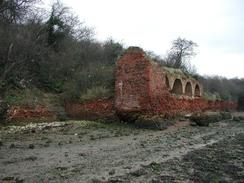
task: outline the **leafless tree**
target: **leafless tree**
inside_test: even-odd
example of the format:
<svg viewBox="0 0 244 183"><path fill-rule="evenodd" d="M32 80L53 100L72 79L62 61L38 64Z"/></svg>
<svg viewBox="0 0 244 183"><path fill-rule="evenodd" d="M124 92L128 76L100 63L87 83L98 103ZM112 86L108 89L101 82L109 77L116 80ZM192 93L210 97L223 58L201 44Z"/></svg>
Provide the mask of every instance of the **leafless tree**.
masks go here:
<svg viewBox="0 0 244 183"><path fill-rule="evenodd" d="M194 50L196 46L197 48L197 44L190 40L183 39L179 37L175 40L174 40L171 48L165 60L166 60L167 65L184 70L184 71L188 71L193 69L189 62L188 63L189 59L196 55L196 53Z"/></svg>
<svg viewBox="0 0 244 183"><path fill-rule="evenodd" d="M7 23L18 23L24 20L25 16L31 11L34 10L31 8L35 8L32 6L41 0L0 0L0 21L3 21Z"/></svg>

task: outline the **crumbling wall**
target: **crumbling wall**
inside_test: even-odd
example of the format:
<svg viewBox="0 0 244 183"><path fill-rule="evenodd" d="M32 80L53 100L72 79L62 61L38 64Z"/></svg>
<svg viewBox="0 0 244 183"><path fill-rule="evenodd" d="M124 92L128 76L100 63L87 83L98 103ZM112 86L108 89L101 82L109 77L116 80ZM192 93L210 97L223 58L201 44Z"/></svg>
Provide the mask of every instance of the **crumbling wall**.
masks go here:
<svg viewBox="0 0 244 183"><path fill-rule="evenodd" d="M143 51L139 49L131 49L127 50L126 54L117 62L116 74L115 93L115 105L118 110L126 112L129 111L142 111L147 110L150 97L149 76L150 71L151 73L151 65L146 58Z"/></svg>
<svg viewBox="0 0 244 183"><path fill-rule="evenodd" d="M142 49L133 47L128 49L122 57L117 61L116 80L115 89L116 93L115 100L115 106L117 113L133 112L137 112L154 115L158 115L173 116L178 114L210 110L234 109L236 103L219 101L211 102L201 98L203 91L202 85L196 80L185 75L178 69L176 74L169 74L169 72L161 67L156 63L147 58Z"/></svg>
<svg viewBox="0 0 244 183"><path fill-rule="evenodd" d="M53 121L57 119L57 115L53 112L47 109L46 107L42 106L37 106L33 108L26 106L11 106L8 112L7 119L7 121L25 122L29 121L33 122L34 121Z"/></svg>
<svg viewBox="0 0 244 183"><path fill-rule="evenodd" d="M98 99L93 101L85 102L87 103L74 102L76 103L70 102L65 104L65 108L68 115L70 117L74 119L88 119L90 120L102 118L107 118L112 117L115 115L114 100L113 98L109 98L107 99Z"/></svg>

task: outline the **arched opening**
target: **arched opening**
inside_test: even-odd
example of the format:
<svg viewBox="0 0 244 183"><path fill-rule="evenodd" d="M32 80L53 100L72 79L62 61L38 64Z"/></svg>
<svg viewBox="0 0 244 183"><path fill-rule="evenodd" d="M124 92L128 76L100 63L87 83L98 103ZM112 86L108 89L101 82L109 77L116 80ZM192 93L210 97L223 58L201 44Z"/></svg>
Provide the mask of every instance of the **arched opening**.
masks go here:
<svg viewBox="0 0 244 183"><path fill-rule="evenodd" d="M196 97L200 97L200 88L198 84L196 84L194 92L194 96Z"/></svg>
<svg viewBox="0 0 244 183"><path fill-rule="evenodd" d="M172 93L180 95L183 94L183 90L182 83L180 79L176 79L174 82L173 86Z"/></svg>
<svg viewBox="0 0 244 183"><path fill-rule="evenodd" d="M192 97L192 86L190 82L187 82L185 89L185 95L188 95L186 96Z"/></svg>
<svg viewBox="0 0 244 183"><path fill-rule="evenodd" d="M165 77L165 83L168 89L169 87L170 89L169 80L167 76L165 76Z"/></svg>

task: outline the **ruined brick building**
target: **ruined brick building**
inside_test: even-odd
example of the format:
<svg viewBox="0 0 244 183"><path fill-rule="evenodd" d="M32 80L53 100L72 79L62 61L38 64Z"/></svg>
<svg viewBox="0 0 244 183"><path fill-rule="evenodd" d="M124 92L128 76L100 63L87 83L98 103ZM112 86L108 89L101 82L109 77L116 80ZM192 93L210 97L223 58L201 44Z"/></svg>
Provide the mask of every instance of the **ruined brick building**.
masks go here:
<svg viewBox="0 0 244 183"><path fill-rule="evenodd" d="M137 112L156 115L158 114L163 115L174 115L180 113L194 112L206 110L214 110L234 107L231 102L207 101L202 98L203 92L203 88L199 81L188 75L184 74L181 70L164 67L148 58L142 49L135 47L130 47L118 61L116 71L116 80L115 89L116 93L115 100L115 108L120 113Z"/></svg>
<svg viewBox="0 0 244 183"><path fill-rule="evenodd" d="M66 105L66 111L71 117L81 119L92 119L115 116L115 114L124 115L122 114L138 113L150 115L156 115L173 116L181 114L210 110L219 110L232 109L236 107L235 103L228 101L210 101L206 100L202 97L203 93L203 87L197 80L188 75L184 74L181 70L163 67L148 58L142 49L135 47L130 47L116 63L115 88L115 96L112 98L102 98L81 104L82 103L72 103Z"/></svg>

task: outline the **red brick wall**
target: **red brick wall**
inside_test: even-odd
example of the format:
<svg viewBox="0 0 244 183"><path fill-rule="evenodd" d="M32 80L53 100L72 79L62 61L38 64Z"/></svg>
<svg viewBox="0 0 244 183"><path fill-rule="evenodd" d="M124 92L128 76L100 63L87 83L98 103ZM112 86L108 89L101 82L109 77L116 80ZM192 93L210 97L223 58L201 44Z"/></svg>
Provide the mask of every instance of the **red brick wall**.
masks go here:
<svg viewBox="0 0 244 183"><path fill-rule="evenodd" d="M29 107L21 106L11 106L8 112L7 120L10 121L17 121L19 122L24 121L22 122L31 121L40 121L38 120L45 121L52 121L56 120L56 114L48 110L46 107L42 106L37 106L33 108Z"/></svg>
<svg viewBox="0 0 244 183"><path fill-rule="evenodd" d="M225 110L232 110L236 109L236 104L235 102L227 101L208 101L201 98L197 98L192 100L188 99L177 99L171 96L168 96L170 97L152 99L152 105L151 110L147 110L147 114L153 114L151 115L159 114L169 116L174 116L180 114L185 114L195 112L208 111L208 110L212 111Z"/></svg>
<svg viewBox="0 0 244 183"><path fill-rule="evenodd" d="M122 111L142 111L148 109L149 97L149 74L151 67L151 65L145 57L143 52L129 52L120 59L117 63L116 75L115 92L115 104L116 108Z"/></svg>
<svg viewBox="0 0 244 183"><path fill-rule="evenodd" d="M99 99L97 100L84 103L77 103L79 102L73 103L66 103L66 104L65 108L67 113L71 118L78 119L93 119L104 118L114 116L115 112L114 103L114 99L112 98L108 99Z"/></svg>
<svg viewBox="0 0 244 183"><path fill-rule="evenodd" d="M185 113L202 111L209 110L214 110L233 109L237 106L232 102L228 102L220 101L212 102L205 100L201 98L190 99L186 97L179 99L170 94L170 93L166 86L164 74L159 66L155 63L147 59L142 50L135 48L127 51L117 63L115 92L116 91L115 103L115 107L118 113L130 112L134 112L139 111L139 112L153 115L157 115L159 114L169 116Z"/></svg>

